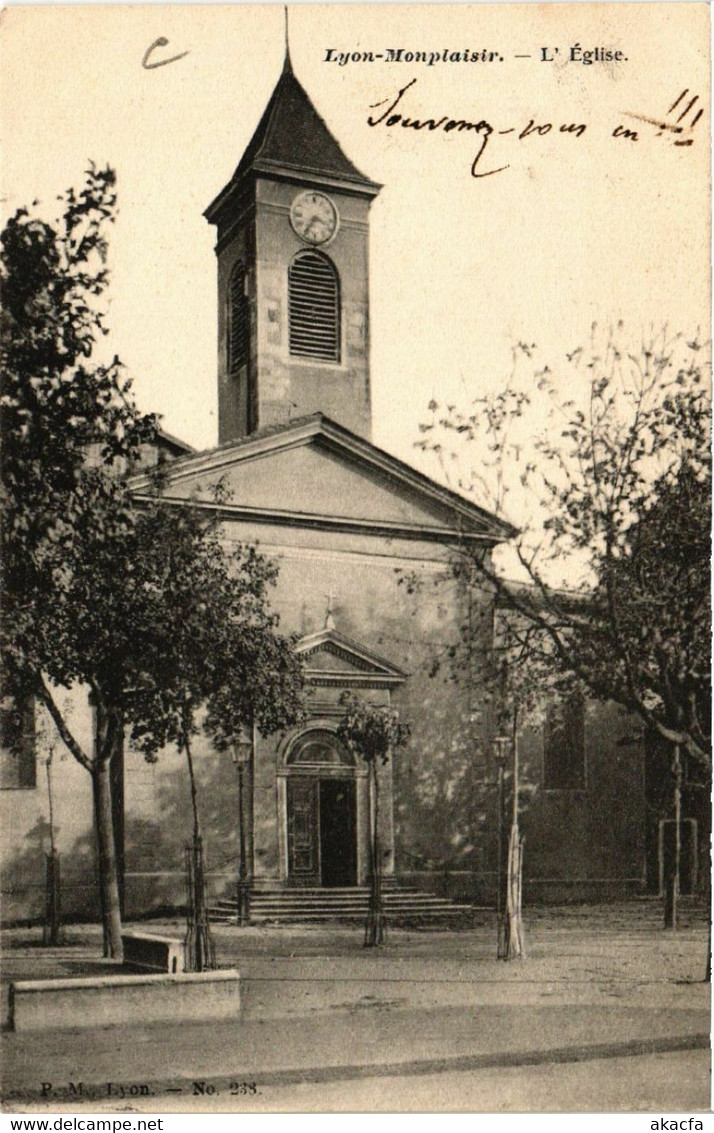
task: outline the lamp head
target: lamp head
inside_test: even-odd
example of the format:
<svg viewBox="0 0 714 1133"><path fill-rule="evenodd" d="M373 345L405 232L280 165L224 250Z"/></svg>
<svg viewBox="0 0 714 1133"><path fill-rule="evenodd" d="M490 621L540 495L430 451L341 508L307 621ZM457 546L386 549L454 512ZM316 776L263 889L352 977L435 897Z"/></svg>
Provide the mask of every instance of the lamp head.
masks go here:
<svg viewBox="0 0 714 1133"><path fill-rule="evenodd" d="M247 725L243 725L237 738L231 746L232 759L235 764L246 764L250 759L253 748L253 738L251 729Z"/></svg>
<svg viewBox="0 0 714 1133"><path fill-rule="evenodd" d="M508 758L509 750L511 739L507 736L495 736L493 739L493 749L495 762L499 768L504 768Z"/></svg>

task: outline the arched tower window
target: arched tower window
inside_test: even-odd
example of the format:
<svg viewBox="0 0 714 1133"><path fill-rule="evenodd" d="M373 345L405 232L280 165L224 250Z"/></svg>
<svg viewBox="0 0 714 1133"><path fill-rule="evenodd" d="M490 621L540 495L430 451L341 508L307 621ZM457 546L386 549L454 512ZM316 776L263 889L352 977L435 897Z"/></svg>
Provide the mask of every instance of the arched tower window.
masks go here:
<svg viewBox="0 0 714 1133"><path fill-rule="evenodd" d="M340 309L339 280L335 267L326 256L312 250L299 253L290 264L288 275L289 343L290 355L331 362L340 362Z"/></svg>
<svg viewBox="0 0 714 1133"><path fill-rule="evenodd" d="M239 262L234 267L229 280L228 297L228 375L235 378L248 360L249 336L249 305L247 293L247 273L243 263Z"/></svg>

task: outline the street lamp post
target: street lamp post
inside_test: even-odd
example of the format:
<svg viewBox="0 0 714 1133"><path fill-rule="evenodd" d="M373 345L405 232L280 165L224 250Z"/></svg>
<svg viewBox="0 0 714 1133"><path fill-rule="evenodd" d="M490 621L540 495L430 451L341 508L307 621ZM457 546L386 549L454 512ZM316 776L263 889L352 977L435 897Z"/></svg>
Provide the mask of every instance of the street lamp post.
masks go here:
<svg viewBox="0 0 714 1133"><path fill-rule="evenodd" d="M498 770L498 805L497 828L497 899L496 903L497 915L497 958L503 958L506 953L506 933L504 899L504 816L505 790L504 776L510 743L510 736L496 736L493 740L494 757Z"/></svg>
<svg viewBox="0 0 714 1133"><path fill-rule="evenodd" d="M250 923L250 900L251 880L248 874L244 804L245 770L250 762L253 750L253 742L251 729L244 727L238 740L232 747L232 757L238 771L238 807L239 829L239 868L237 888L237 925L244 926Z"/></svg>

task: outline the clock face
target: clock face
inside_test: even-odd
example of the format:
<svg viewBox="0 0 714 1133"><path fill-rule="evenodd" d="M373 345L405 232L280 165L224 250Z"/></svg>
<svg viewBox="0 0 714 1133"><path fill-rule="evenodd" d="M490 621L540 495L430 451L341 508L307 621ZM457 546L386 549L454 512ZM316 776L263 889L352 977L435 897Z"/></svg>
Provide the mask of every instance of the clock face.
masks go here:
<svg viewBox="0 0 714 1133"><path fill-rule="evenodd" d="M336 207L326 195L316 191L306 191L299 194L293 201L290 212L291 225L298 236L304 241L312 245L320 245L329 241L336 233L339 219Z"/></svg>

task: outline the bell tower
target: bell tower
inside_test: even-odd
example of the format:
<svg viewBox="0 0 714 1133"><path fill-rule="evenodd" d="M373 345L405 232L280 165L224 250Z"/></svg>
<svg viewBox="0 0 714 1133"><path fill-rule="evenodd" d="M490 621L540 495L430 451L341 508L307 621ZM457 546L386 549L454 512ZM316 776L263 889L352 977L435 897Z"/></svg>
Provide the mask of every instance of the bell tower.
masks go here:
<svg viewBox="0 0 714 1133"><path fill-rule="evenodd" d="M368 238L369 206L381 187L364 176L345 155L294 74L287 46L283 71L258 126L229 183L203 214L217 228L219 443L234 440L255 430L319 411L369 440L371 429L369 359Z"/></svg>

